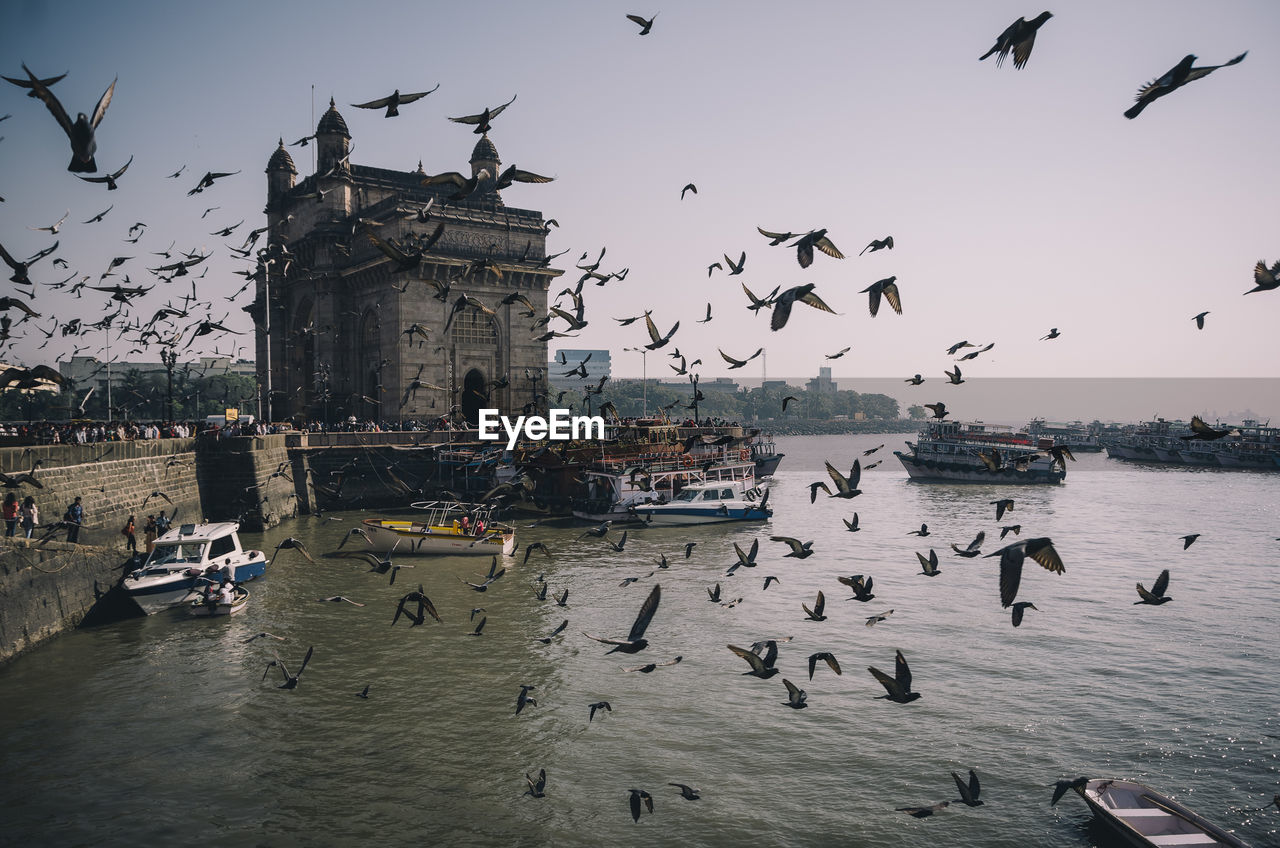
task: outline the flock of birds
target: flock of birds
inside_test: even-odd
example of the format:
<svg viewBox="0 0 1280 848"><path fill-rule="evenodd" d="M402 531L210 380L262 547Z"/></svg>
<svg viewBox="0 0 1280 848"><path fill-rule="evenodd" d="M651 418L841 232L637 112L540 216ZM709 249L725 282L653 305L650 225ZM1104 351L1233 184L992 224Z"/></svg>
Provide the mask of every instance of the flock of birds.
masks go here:
<svg viewBox="0 0 1280 848"><path fill-rule="evenodd" d="M25 337L17 328L29 322L46 338L42 350L54 337L81 337L93 331L110 331L127 344L123 357L157 346L171 353L207 336L241 335L226 324L230 307L219 310L215 299L200 296L195 269L213 255L199 248L176 252L173 245L151 254L167 261L146 269L154 279L149 286L134 284L124 266L137 257L113 256L97 277L71 270L63 260L52 260L71 272L61 281L38 283L30 276L33 265L57 253L59 241L20 261L0 244L0 255L11 270L17 293L35 302L38 284L84 297L85 289L109 295L106 312L99 320L53 318L47 328L35 323L44 316L18 297L0 298L0 345ZM132 156L119 167L96 176L97 138L117 88L114 79L88 115L80 111L73 120L52 89L66 74L42 78L23 64L23 76L2 77L44 104L70 145L69 170L81 178L117 191L133 161ZM556 294L570 300L554 304L542 318L518 291L502 301L526 306L536 340L571 338L588 324L582 290L588 279L600 285L625 279L628 270L600 271L605 251L591 264L585 251L575 266L583 273L577 284ZM226 244L232 255L254 266L237 272L246 279L240 290L224 299L231 304L268 271L302 273L288 247L287 218L278 233L252 228L240 245ZM456 188L443 202L459 202L480 190L498 190L515 182L542 183L552 179L511 166L499 174L463 175L453 171L425 177L424 185ZM1141 87L1127 117L1134 118L1156 100L1221 68L1241 63L1244 53L1220 65L1195 66L1196 57L1188 54L1170 70ZM750 311L770 310L772 331L783 330L797 302L828 313L835 312L809 284L776 288L761 298L743 284ZM994 55L998 66L1012 54L1014 68L1026 66L1040 30L1054 15L1046 11L1030 20L1020 18L1003 30L981 60ZM801 269L810 267L817 251L836 259L845 258L826 228L782 232L758 228L770 245L794 248ZM380 237L371 227L357 223L357 227L401 271L413 270L440 237L442 224L430 236L398 242ZM497 306L463 292L451 300L452 281L433 281L437 298L447 305L449 322L463 310L493 314ZM387 95L351 105L396 117L401 107L423 99L440 87ZM901 286L893 275L866 286L871 316L876 316L883 300L902 315ZM191 292L171 296L148 317L136 310L139 299L161 286L163 292L180 277L190 277ZM642 316L616 319L623 326L643 318L649 339L642 349L657 350L670 345L681 322L662 333L647 309ZM491 122L514 102L516 97L476 113L449 118L482 134L491 130ZM1280 289L1280 260L1270 266L1261 259L1254 268L1254 293ZM186 194L198 196L240 170L206 171ZM719 270L733 276L743 273L748 253L742 249L736 261L729 256L708 266L708 276ZM539 369L525 375L536 387L529 409L546 405L552 393ZM67 384L52 368L38 375L28 370L0 381L0 388L17 385L18 378ZM698 375L676 347L671 369L690 378L696 396ZM653 34L658 15L628 14L643 36ZM365 413L379 400L355 394L344 399L353 412ZM417 378L400 403L402 409L420 390L444 390ZM859 254L895 248L892 235L872 240ZM718 351L731 370L740 368L760 353L745 357ZM477 260L459 279L484 271L501 273L491 261ZM129 227L126 243L137 244L149 227L140 220ZM111 358L108 347L75 344L73 355L88 351ZM209 231L211 235L230 239L244 220ZM296 331L295 344L308 344L308 334L336 330L314 327ZM154 398L127 397L118 410L122 414ZM409 344L425 341L426 334L410 326L403 331ZM71 210L55 224L28 228L57 235ZM234 356L244 348L233 341L225 352L215 347L215 354ZM485 388L483 395L511 384L507 376ZM87 225L103 221L112 206L83 221ZM680 199L699 193L692 182L681 188ZM588 406L601 388L588 389L581 400ZM963 382L958 367L947 375L953 385ZM1192 317L1202 330L1208 309ZM430 206L414 213L425 222L430 216ZM712 321L712 305L708 302L702 324ZM1061 333L1055 327L1042 339L1056 339ZM257 241L266 233L268 245L257 249ZM292 143L304 147L315 134ZM185 164L167 177L181 178ZM545 267L554 256L534 260ZM7 312L21 312L16 324ZM551 326L553 320L564 321L564 328ZM559 222L547 220L547 232ZM201 218L219 207L207 207ZM227 397L228 403L249 399ZM908 382L923 382L918 374Z"/></svg>
<svg viewBox="0 0 1280 848"><path fill-rule="evenodd" d="M1018 540L983 554L986 530L979 530L968 545L950 544L955 556L967 559L977 557L998 558L998 591L1001 608L1011 610L1013 628L1022 625L1026 611L1042 609L1032 602L1018 599L1027 560L1059 576L1066 568L1050 537L1021 538L1023 524L999 524L1018 507L1015 497L1002 497L990 502L992 520L999 526L999 539L1012 535ZM762 638L747 647L727 643L726 649L749 666L741 675L764 680L781 677L780 705L799 711L810 706L803 675L812 681L821 665L837 676L844 674L841 661L831 647L811 652L792 668L779 649L795 636ZM424 580L386 609L391 627L406 621L411 628L463 618L469 620L469 637L484 637L488 611L482 605L453 612L432 602ZM602 633L580 632L581 637L609 647L605 653L638 656L660 646L650 640L651 627L662 611L663 586L654 581L628 627ZM534 560L555 563L564 547L595 546L601 559L627 549L628 533L607 521L576 535L560 534L560 542L534 541L513 557L525 567ZM906 653L896 650L892 672L868 664L867 673L885 690L880 699L907 706L925 696L917 689ZM933 816L955 803L973 807L984 805L978 773L970 768L966 779L960 772L951 772L960 797L928 804L900 806L896 810L918 818ZM649 572L621 578L621 590L651 580L669 568L699 556L721 557L703 541L681 541L682 553L662 554ZM358 526L346 532L332 557L349 556L369 564L369 573L388 575L393 586L399 569L414 566L396 561L396 549L387 554L342 552L348 541L370 537ZM735 541L721 581L738 576L733 584L743 588L745 574L771 559L757 538L745 549ZM860 495L860 456L847 476L828 461L825 466L835 491L819 480L810 491L826 490L830 499L849 501ZM520 584L498 583L509 572L495 555L487 572L474 580L456 578L477 594L501 589L518 598L526 591ZM878 598L874 576L867 574L837 575L833 579L851 591L850 601L869 603ZM1136 584L1137 604L1159 606L1169 602L1170 569L1164 569L1148 590L1141 581ZM775 534L768 539L785 551L772 564L815 556L814 542ZM622 673L652 674L681 663L686 656L666 650L657 658L619 667ZM532 600L569 610L569 589L551 593L545 571L532 583ZM296 674L292 674L277 653L264 669L263 680L274 667L282 671L281 689L295 689L313 654L314 646L309 647ZM655 792L644 788L627 789L627 808L635 821L654 810ZM554 785L545 768L525 773L526 795L538 799L554 796ZM817 624L828 620L825 592L819 589L813 604L801 603L796 620ZM537 683L522 683L515 697L513 716L539 706ZM527 633L528 641L547 646L573 637L567 616L550 633ZM724 595L722 581L706 588L708 602L729 610L746 599ZM936 577L943 572L937 550L931 547L927 554L917 551L922 576ZM615 710L616 699L592 701L583 705L588 725ZM315 560L302 540L290 536L278 543L274 555L293 549L314 564ZM700 800L702 791L680 781L668 781L685 801ZM864 621L867 628L884 624L896 611L891 608L871 612ZM339 595L315 600L363 607L367 604ZM905 534L923 539L935 534L926 522ZM776 574L763 574L760 594L782 581ZM857 512L843 522L848 532L862 532ZM1201 534L1180 536L1182 550L1188 550ZM270 633L258 633L244 641L262 638L283 639ZM371 683L355 694L369 700ZM885 446L881 445L863 452L869 457Z"/></svg>
<svg viewBox="0 0 1280 848"><path fill-rule="evenodd" d="M112 329L142 350L153 344L173 351L211 333L234 333L215 314L212 300L198 296L193 269L209 259L210 253L173 251L171 247L155 254L167 261L148 270L158 283L169 285L180 277L191 276L191 292L171 299L146 322L133 312L133 303L156 286L137 286L122 269L134 256L113 257L92 286L92 277L74 272L60 282L43 284L80 295L84 289L108 294L107 315L95 323L53 320L47 329L34 323L43 316L18 298L0 298L0 313L21 312L18 325L30 322L49 339ZM1027 559L1056 575L1066 568L1049 537L1025 538L983 554L986 531L978 531L970 543L950 546L957 557L998 557L1000 607L1011 610L1013 627L1022 625L1026 611L1039 609L1033 602L1017 600ZM65 75L41 79L23 64L24 77L3 77L43 103L67 137L72 155L68 170L79 176L98 172L96 135L115 94L114 80L88 116L80 112L72 121L51 88ZM593 264L585 251L575 266L583 272L576 285L557 294L569 302L555 304L533 329L543 341L569 336L587 324L583 292L588 280L599 286L626 279L627 270L602 271L603 247ZM769 311L771 331L783 331L796 305L833 313L811 283L774 289L761 298L742 284L751 312ZM607 652L637 655L651 647L646 633L661 610L662 588L655 582L625 634L581 635L611 648ZM1156 100L1220 68L1240 63L1245 53L1221 65L1197 66L1191 54L1140 90L1135 105L1124 114L1133 119ZM837 261L845 258L826 228L789 232L760 229L770 246L794 250L800 268L810 268L819 253ZM998 66L1011 54L1015 69L1027 64L1039 29L1053 16L1046 11L1030 21L1020 18L999 35L982 59L995 55ZM292 263L283 239L271 233L268 247L253 251L266 228L252 229L233 252L257 267L243 272L245 286L225 301L232 302L274 263ZM808 707L808 693L797 684L806 665L810 681L821 664L838 676L843 670L834 650L815 651L783 679L780 704L797 711ZM866 672L884 689L883 699L905 706L920 699L906 655L897 650L892 674L869 664ZM766 680L781 674L779 645L790 638L766 638L746 648L730 644L725 648L750 667L742 674ZM422 582L388 610L391 627L406 619L410 628L445 622ZM811 503L822 490L831 498L850 500L860 495L861 460L856 458L848 475L826 462L829 480L811 484ZM30 276L33 266L58 252L58 241L20 262L0 246L0 255L11 269L16 293L35 303L37 283ZM884 302L898 315L904 312L898 278L890 275L863 289L873 319ZM368 231L368 238L404 272L416 266L432 243L409 246L391 243ZM623 327L643 320L648 339L644 350L660 350L671 344L681 324L677 320L663 333L648 309L640 315L614 319ZM430 95L434 90L393 94L353 105L395 117L400 107ZM282 689L297 690L315 651L311 645L294 674L277 654L267 665L262 680L276 667L283 677ZM867 603L877 598L871 574L838 575L838 582L852 591L850 600ZM1138 582L1136 604L1157 605L1168 603L1169 570L1165 568L1148 589ZM966 779L952 771L960 802L973 808L984 804L978 774L970 769ZM429 177L429 184L457 186L447 203L461 201L478 189L479 180L451 173ZM0 376L0 388L36 379L63 382L56 371L12 368ZM654 792L633 787L627 791L627 809L635 821L654 810ZM1258 261L1251 293L1280 289L1280 260L1270 267ZM727 566L725 578L759 566L759 540L746 551L734 543L735 561ZM474 126L476 133L489 132L490 121L515 101L450 120ZM478 594L500 587L506 571L494 557L491 569L477 581L461 581ZM727 254L707 267L708 277L718 271L732 277L743 273L748 259L745 249L734 259ZM770 540L788 549L784 556L803 560L815 554L812 541L773 535ZM529 797L544 798L555 792L545 769L524 774ZM651 674L680 663L684 656L664 654L660 659L622 668L627 673ZM627 533L615 541L608 523L587 533L574 544L597 538L615 552L624 551ZM361 555L376 573L390 575L391 584L405 564L393 562L392 556ZM117 191L133 161L132 157L121 166L88 180ZM193 197L215 188L217 182L240 171L209 171L186 194ZM450 306L449 320L465 310L492 312L492 307L462 293ZM819 623L827 619L825 594L819 589L812 605L802 604L805 621ZM917 553L922 576L937 577L942 571L936 548ZM670 356L681 363L672 369L691 378L694 409L699 399L698 376L677 347ZM538 705L535 685L522 684L515 700L514 716ZM546 182L549 178L517 170L481 177L497 182ZM971 347L957 362L972 360L995 345L980 346L965 340L948 347L949 356ZM945 801L927 805L899 807L900 811L916 817L935 815L953 802ZM588 723L614 712L612 703L601 700L586 705ZM471 636L482 638L487 619L481 606L470 610ZM723 598L720 582L707 588L708 602L731 608L743 601ZM531 640L545 645L567 637L567 619L548 635L529 635ZM643 36L653 34L657 16L627 15ZM858 255L895 249L892 235L872 240ZM403 331L407 344L421 344L429 338L425 328L414 326ZM762 352L740 357L718 350L731 369L743 367ZM701 791L683 783L669 782L684 800L699 801ZM276 551L295 550L310 560L305 544L291 537L278 544ZM1013 498L993 502L996 523L1016 505ZM543 542L526 547L524 563L533 555L556 556ZM30 474L0 479L9 488L35 481L35 467ZM866 616L867 627L883 624L896 610L889 609ZM670 564L664 555L654 572L622 581L626 587L650 578ZM0 340L10 340L13 326L8 314L0 314ZM945 373L951 386L965 383L958 363ZM534 599L546 602L549 590L544 575L535 586ZM316 600L362 607L366 605L341 595ZM210 234L229 239L244 221L215 230ZM57 236L70 211L58 222L34 229ZM128 232L135 244L149 225L138 221ZM1021 535L1021 524L1001 526L1000 537ZM862 531L856 511L844 524L848 532ZM944 402L928 405L937 419L949 414ZM568 607L568 589L552 596L558 607ZM691 182L680 189L681 200L699 193ZM103 222L110 207L84 221L85 225ZM765 575L761 592L780 582L777 575ZM586 402L602 391L603 381L583 394ZM585 377L585 360L566 373ZM1201 423L1200 438L1221 437ZM692 557L696 541L685 545L684 559ZM262 632L244 641L282 637ZM1041 340L1053 340L1062 334L1054 327ZM1194 543L1198 534L1184 536L1184 550ZM367 684L357 695L369 700L372 687ZM564 321L564 332L549 327L552 320ZM1193 317L1201 329L1208 311ZM919 373L906 381L918 385L925 381ZM826 357L835 360L849 351L847 347ZM927 523L913 535L930 536ZM713 319L709 303L701 324ZM168 176L177 180L185 166ZM418 388L437 389L418 380ZM516 294L503 303L521 302ZM123 273L118 283L103 284ZM1059 784L1054 801L1065 791Z"/></svg>
<svg viewBox="0 0 1280 848"><path fill-rule="evenodd" d="M11 271L10 280L18 297L0 297L0 348L28 335L18 329L28 322L44 340L35 350L43 350L54 339L73 341L72 356L105 354L94 374L109 367L107 360L122 359L157 345L166 355L186 348L205 336L243 335L227 326L229 306L216 315L215 298L205 298L197 291L196 282L207 275L207 266L197 275L194 270L214 254L199 249L175 250L175 244L149 254L160 258L144 263L153 267L139 268L136 255L117 255L104 262L99 274L82 273L57 255L63 239L63 227L72 213L68 210L55 223L27 228L57 237L52 244L19 261L0 243L0 256ZM67 169L86 182L104 185L106 192L119 190L134 157L118 168L98 176L83 176L97 172L97 133L115 96L116 80L109 85L89 115L80 112L73 121L52 89L66 74L41 79L23 63L24 77L2 77L8 82L27 90L29 96L43 103L67 137L72 155ZM96 320L50 316L47 327L38 322L46 316L35 307L46 298L36 296L41 287L54 291L65 291L80 299L95 291L108 296ZM41 365L31 368L10 368L0 378L0 389L55 384L64 389L75 388L56 369ZM147 394L122 391L122 399L112 412L123 417L137 407L155 400L155 390ZM190 198L214 187L216 181L236 175L239 171L206 171L186 193ZM32 276L38 262L53 256L48 264L68 272L62 280L37 282ZM139 311L138 300L160 287L171 294L149 317ZM227 246L240 259L253 259L252 249L267 228L251 230L240 247ZM122 243L136 246L150 229L147 221L132 222ZM93 332L114 333L118 345L115 356L110 353L110 342L97 346L88 340ZM86 226L102 223L114 207L113 203L80 223ZM213 236L229 237L244 224L244 220L209 233ZM255 271L245 271L246 284L234 295L222 299L230 304L255 280ZM225 351L214 349L217 355L235 358L245 347L233 344ZM188 278L191 291L168 289L183 276ZM146 272L151 278L148 284L136 284L129 275ZM75 414L83 416L92 387L81 398ZM205 376L204 372L184 364L183 375ZM185 164L167 178L179 179L186 170ZM8 312L22 313L15 324ZM207 207L201 219L219 207ZM228 403L250 399L226 397ZM99 307L86 307L87 314Z"/></svg>

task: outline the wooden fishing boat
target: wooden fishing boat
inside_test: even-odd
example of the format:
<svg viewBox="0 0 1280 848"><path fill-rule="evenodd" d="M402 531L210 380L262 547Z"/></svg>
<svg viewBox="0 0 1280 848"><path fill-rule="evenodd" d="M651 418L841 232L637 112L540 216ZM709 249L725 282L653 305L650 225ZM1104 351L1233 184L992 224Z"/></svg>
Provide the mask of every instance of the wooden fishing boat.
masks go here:
<svg viewBox="0 0 1280 848"><path fill-rule="evenodd" d="M1110 779L1091 779L1079 792L1099 821L1105 824L1129 845L1145 848L1158 848L1162 846L1231 846L1235 848L1249 848L1246 843L1170 798L1140 783Z"/></svg>
<svg viewBox="0 0 1280 848"><path fill-rule="evenodd" d="M514 526L490 520L493 507L483 504L473 504L450 501L415 502L412 507L425 513L424 517L410 519L376 518L365 519L362 523L369 550L381 553L414 554L437 554L473 556L513 555L516 544Z"/></svg>

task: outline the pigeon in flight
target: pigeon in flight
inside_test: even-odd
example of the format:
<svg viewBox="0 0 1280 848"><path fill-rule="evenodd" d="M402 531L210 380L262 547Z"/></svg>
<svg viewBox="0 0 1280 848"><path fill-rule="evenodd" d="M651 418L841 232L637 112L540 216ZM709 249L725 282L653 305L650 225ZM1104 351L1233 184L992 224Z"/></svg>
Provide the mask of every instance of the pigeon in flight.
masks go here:
<svg viewBox="0 0 1280 848"><path fill-rule="evenodd" d="M22 87L32 88L30 94L41 100L67 135L71 145L72 158L67 170L78 173L92 173L97 171L94 155L97 149L95 132L102 120L113 96L116 79L112 82L97 103L91 117L78 112L75 122L71 121L62 105L44 82L31 73L24 63L22 67L29 79L24 82L8 80Z"/></svg>
<svg viewBox="0 0 1280 848"><path fill-rule="evenodd" d="M654 13L653 17L646 19L639 15L635 14L626 14L627 18L641 27L639 34L641 36L649 34L656 19L658 13Z"/></svg>
<svg viewBox="0 0 1280 848"><path fill-rule="evenodd" d="M351 104L354 108L373 109L386 108L384 118L391 118L399 115L398 106L418 100L432 93L439 88L439 83L435 88L422 92L401 94L397 88L392 94L385 97L359 104ZM301 140L305 143L305 139Z"/></svg>
<svg viewBox="0 0 1280 848"><path fill-rule="evenodd" d="M996 64L999 68L1011 50L1014 56L1014 68L1019 69L1025 66L1033 48L1037 31L1052 16L1052 12L1044 11L1030 22L1021 17L1004 30L997 39L993 47L980 57L981 61L998 52Z"/></svg>
<svg viewBox="0 0 1280 848"><path fill-rule="evenodd" d="M1176 65L1162 76L1145 85L1139 89L1134 106L1124 112L1125 117L1129 119L1136 118L1146 107L1159 98L1168 94L1189 82L1205 76L1219 68L1238 64L1247 56L1247 51L1221 65L1195 68L1193 64L1197 57L1189 53Z"/></svg>

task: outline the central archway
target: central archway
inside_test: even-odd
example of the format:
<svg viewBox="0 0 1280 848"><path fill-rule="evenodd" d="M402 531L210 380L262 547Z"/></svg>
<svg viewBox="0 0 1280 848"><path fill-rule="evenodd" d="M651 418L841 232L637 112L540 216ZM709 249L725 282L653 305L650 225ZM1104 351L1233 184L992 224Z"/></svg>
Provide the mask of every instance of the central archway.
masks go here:
<svg viewBox="0 0 1280 848"><path fill-rule="evenodd" d="M487 381L482 373L477 369L473 368L467 372L464 378L461 404L463 415L472 426L478 424L478 410L488 406Z"/></svg>

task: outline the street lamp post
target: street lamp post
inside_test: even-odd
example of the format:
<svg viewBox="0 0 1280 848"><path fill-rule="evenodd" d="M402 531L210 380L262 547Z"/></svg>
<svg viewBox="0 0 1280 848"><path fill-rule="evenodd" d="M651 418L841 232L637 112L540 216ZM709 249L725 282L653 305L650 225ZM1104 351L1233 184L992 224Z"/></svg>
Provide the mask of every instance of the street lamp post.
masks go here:
<svg viewBox="0 0 1280 848"><path fill-rule="evenodd" d="M648 350L642 346L641 347L623 349L630 352L640 352L642 355L642 401L643 409L642 416L647 418L647 356Z"/></svg>
<svg viewBox="0 0 1280 848"><path fill-rule="evenodd" d="M174 418L173 409L173 373L176 362L177 355L173 348L169 347L161 350L161 358L167 373L167 411L166 416L169 422L173 422Z"/></svg>

